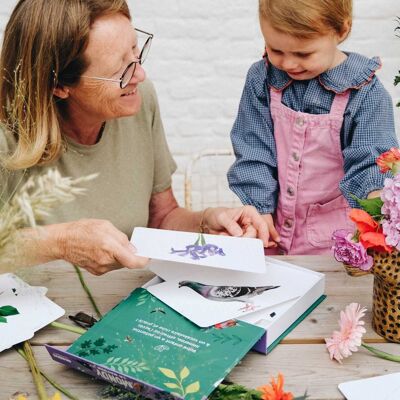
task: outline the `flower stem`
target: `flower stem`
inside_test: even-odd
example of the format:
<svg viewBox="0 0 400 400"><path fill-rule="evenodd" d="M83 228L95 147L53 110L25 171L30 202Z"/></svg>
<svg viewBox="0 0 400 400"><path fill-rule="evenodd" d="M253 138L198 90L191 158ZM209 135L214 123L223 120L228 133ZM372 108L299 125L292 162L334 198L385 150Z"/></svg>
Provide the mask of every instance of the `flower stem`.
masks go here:
<svg viewBox="0 0 400 400"><path fill-rule="evenodd" d="M48 400L48 399L42 376L38 367L32 348L29 342L25 341L23 344L23 350L26 356L26 360L31 370L32 375L36 388L39 400Z"/></svg>
<svg viewBox="0 0 400 400"><path fill-rule="evenodd" d="M39 370L40 374L57 390L59 391L72 400L79 400L78 398L72 395L69 391L58 384L51 378L45 373L43 371ZM22 348L16 348L17 352L26 360L27 360L27 356Z"/></svg>
<svg viewBox="0 0 400 400"><path fill-rule="evenodd" d="M75 265L74 266L75 270L78 276L83 289L87 294L90 301L99 319L101 319L103 316L98 307L93 297L89 288L86 284L85 282L82 274L80 268Z"/></svg>
<svg viewBox="0 0 400 400"><path fill-rule="evenodd" d="M86 330L82 328L69 325L57 322L53 322L48 325L50 325L55 328L61 329L75 333L81 335L87 332L86 331Z"/></svg>
<svg viewBox="0 0 400 400"><path fill-rule="evenodd" d="M365 348L372 353L379 357L387 360L396 362L400 362L400 356L398 356L379 350L371 346L367 345L364 343L362 343L361 346Z"/></svg>

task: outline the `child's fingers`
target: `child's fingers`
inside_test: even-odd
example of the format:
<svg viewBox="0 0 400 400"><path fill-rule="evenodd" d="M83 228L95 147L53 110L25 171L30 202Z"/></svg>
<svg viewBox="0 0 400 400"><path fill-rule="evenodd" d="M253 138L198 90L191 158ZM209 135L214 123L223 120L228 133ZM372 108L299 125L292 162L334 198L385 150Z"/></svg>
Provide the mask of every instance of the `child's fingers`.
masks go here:
<svg viewBox="0 0 400 400"><path fill-rule="evenodd" d="M269 228L270 239L276 242L278 242L280 241L280 237L278 232L273 224L271 224L270 223Z"/></svg>

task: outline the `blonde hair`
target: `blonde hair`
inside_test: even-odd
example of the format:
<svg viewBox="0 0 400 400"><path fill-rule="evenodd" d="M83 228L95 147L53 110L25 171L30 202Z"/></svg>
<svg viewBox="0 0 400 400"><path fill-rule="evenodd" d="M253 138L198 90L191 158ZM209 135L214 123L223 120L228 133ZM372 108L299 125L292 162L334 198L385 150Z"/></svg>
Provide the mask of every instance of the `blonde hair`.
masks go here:
<svg viewBox="0 0 400 400"><path fill-rule="evenodd" d="M16 140L16 147L3 161L3 165L9 169L16 170L49 163L57 159L62 149L63 140L60 125L63 101L55 97L53 93L54 88L65 85L72 86L77 85L81 75L88 66L83 54L88 44L91 25L101 16L120 13L131 19L129 10L125 0L20 0L13 11L4 33L4 38L0 58L1 71L0 78L0 120L8 135L13 135Z"/></svg>
<svg viewBox="0 0 400 400"><path fill-rule="evenodd" d="M274 29L286 34L306 39L311 39L318 35L334 32L341 36L348 27L348 34L351 28L352 20L352 0L259 0L259 17L265 19L271 24Z"/></svg>

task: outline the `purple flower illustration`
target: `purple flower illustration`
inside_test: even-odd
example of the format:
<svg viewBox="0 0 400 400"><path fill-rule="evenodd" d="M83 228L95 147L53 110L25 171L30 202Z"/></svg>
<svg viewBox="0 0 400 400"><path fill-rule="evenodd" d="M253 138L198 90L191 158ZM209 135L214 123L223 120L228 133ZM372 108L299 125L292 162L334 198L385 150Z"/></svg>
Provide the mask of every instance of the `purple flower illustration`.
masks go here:
<svg viewBox="0 0 400 400"><path fill-rule="evenodd" d="M176 254L183 257L189 255L191 259L196 260L202 259L207 257L216 255L225 256L224 250L216 245L212 244L206 244L203 234L199 234L199 236L195 243L191 245L187 245L184 250L176 250L173 248L171 248L171 254Z"/></svg>

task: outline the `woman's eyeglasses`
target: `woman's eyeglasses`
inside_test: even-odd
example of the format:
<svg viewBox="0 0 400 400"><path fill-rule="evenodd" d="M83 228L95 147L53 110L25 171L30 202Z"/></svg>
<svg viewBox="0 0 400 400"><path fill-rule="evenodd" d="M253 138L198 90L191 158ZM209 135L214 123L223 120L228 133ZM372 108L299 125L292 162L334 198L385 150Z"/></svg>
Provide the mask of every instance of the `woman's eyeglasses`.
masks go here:
<svg viewBox="0 0 400 400"><path fill-rule="evenodd" d="M135 28L136 31L144 34L149 35L145 42L143 46L139 56L137 60L135 60L128 64L128 65L119 79L115 79L100 77L81 75L81 77L86 78L107 81L115 82L119 83L121 89L124 89L129 83L134 75L136 68L137 64L143 65L146 59L150 49L152 41L154 35L150 33Z"/></svg>

